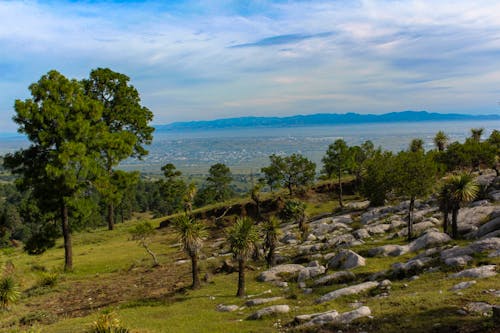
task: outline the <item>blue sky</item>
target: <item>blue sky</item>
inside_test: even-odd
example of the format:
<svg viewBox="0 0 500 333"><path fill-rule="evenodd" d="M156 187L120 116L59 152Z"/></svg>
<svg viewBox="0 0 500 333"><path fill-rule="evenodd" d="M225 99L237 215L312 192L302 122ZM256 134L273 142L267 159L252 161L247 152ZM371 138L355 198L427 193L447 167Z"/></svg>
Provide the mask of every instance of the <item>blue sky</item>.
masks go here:
<svg viewBox="0 0 500 333"><path fill-rule="evenodd" d="M153 110L157 124L179 121L209 119L247 115L278 116L324 112L382 113L405 110L422 110L478 114L500 113L500 1L405 1L401 0L373 1L234 1L226 0L210 1L0 1L0 132L15 132L16 126L12 121L14 100L28 98L28 85L50 70L55 69L72 78L84 78L92 68L105 67L127 74L140 92L144 105Z"/></svg>

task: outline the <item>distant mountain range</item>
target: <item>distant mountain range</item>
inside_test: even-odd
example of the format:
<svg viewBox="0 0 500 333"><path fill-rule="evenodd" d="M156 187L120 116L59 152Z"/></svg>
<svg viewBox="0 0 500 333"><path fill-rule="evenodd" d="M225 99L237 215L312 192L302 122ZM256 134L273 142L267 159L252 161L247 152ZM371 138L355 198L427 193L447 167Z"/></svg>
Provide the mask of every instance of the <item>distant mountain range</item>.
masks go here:
<svg viewBox="0 0 500 333"><path fill-rule="evenodd" d="M355 113L335 114L322 114L300 115L284 117L247 117L229 118L206 121L175 122L167 125L155 125L156 129L160 131L167 130L202 129L244 128L273 127L291 127L350 124L409 122L442 121L463 121L486 120L500 120L500 114L490 115L447 114L435 113L430 113L426 111L404 111L382 114L378 115L374 114L359 114Z"/></svg>

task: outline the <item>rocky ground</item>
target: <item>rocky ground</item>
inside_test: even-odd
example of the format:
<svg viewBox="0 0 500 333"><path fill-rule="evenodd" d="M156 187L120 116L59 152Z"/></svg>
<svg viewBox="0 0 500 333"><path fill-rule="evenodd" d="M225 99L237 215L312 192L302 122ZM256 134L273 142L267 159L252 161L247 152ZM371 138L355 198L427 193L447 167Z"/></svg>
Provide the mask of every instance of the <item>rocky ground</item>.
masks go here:
<svg viewBox="0 0 500 333"><path fill-rule="evenodd" d="M499 289L478 290L479 293L488 293L495 296L494 302L469 302L454 311L461 315L479 315L488 317L499 316L500 280L497 276L497 259L500 255L500 179L490 175L480 177L479 182L491 184L484 198L471 203L460 210L458 224L461 241L454 241L442 231L441 223L442 217L434 200L418 201L416 205L414 230L416 239L409 243L402 241L407 237L406 220L408 201L394 205L368 209L368 202L350 203L349 212L312 219L309 223L309 231L302 241L295 225L289 224L282 225L282 236L280 240L278 265L260 273L257 280L282 291L283 296L249 298L244 304L219 304L216 311L239 311L250 307L256 309L245 319L252 320L288 313L291 308L285 296L290 288L297 288L301 293L310 294L316 304L328 304L334 300L345 298L352 299L360 295L377 298L391 298L391 287L394 281L414 281L427 274L440 271L445 273L445 278L456 282L450 290L458 296L467 288L477 288L477 281L483 279L494 279ZM314 331L324 325L345 325L362 319L369 320L378 315L362 302L352 304L353 310L341 312L333 307L318 313L305 313L296 315L293 321L285 325L290 329ZM393 258L389 266L370 274L355 275L356 268L367 265L371 260L384 257Z"/></svg>

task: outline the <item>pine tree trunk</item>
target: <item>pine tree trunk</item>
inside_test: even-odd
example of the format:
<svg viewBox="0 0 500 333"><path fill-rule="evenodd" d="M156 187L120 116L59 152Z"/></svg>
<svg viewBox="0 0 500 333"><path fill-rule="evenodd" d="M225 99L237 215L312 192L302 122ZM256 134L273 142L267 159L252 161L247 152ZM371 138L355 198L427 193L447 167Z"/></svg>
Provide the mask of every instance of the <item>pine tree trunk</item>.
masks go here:
<svg viewBox="0 0 500 333"><path fill-rule="evenodd" d="M408 241L411 241L412 240L413 232L413 214L415 199L414 197L411 197L409 205L408 214L408 226L407 224L408 229L408 233L407 237Z"/></svg>
<svg viewBox="0 0 500 333"><path fill-rule="evenodd" d="M455 207L452 210L452 237L453 239L457 239L458 237L458 220L457 222L458 217L458 213L459 209Z"/></svg>
<svg viewBox="0 0 500 333"><path fill-rule="evenodd" d="M196 254L191 256L192 268L192 289L199 289L201 286L199 278L198 265L198 258Z"/></svg>
<svg viewBox="0 0 500 333"><path fill-rule="evenodd" d="M244 297L245 295L245 270L244 272L245 266L245 260L242 258L241 257L238 261L239 270L238 275L238 284L237 297Z"/></svg>
<svg viewBox="0 0 500 333"><path fill-rule="evenodd" d="M108 222L108 230L113 230L114 228L115 215L114 210L114 205L113 203L109 203L107 208L108 210L107 220Z"/></svg>
<svg viewBox="0 0 500 333"><path fill-rule="evenodd" d="M341 178L341 172L340 168L338 174L338 178L339 196L339 204L340 208L343 208L343 192Z"/></svg>
<svg viewBox="0 0 500 333"><path fill-rule="evenodd" d="M68 208L64 201L61 205L61 212L62 230L64 241L65 257L65 261L64 270L69 271L73 269L72 252L72 246L71 233L69 223L68 212Z"/></svg>

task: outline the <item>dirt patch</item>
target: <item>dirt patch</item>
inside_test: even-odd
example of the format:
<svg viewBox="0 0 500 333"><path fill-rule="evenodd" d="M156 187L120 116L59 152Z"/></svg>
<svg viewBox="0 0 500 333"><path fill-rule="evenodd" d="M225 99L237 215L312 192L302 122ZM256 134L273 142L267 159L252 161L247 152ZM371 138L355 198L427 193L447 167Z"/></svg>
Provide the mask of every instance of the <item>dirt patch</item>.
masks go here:
<svg viewBox="0 0 500 333"><path fill-rule="evenodd" d="M135 301L160 300L173 297L176 291L189 285L190 265L171 265L153 268L137 267L125 273L121 272L95 278L90 281L76 281L62 282L59 288L60 292L47 294L27 303L32 312L41 310L60 317L79 317L88 315L96 310L110 306L114 306Z"/></svg>

